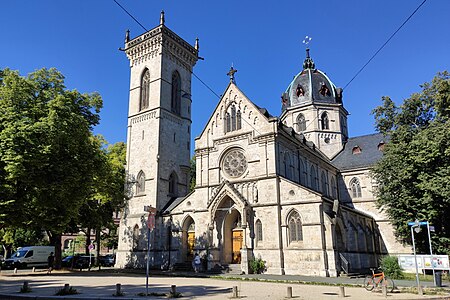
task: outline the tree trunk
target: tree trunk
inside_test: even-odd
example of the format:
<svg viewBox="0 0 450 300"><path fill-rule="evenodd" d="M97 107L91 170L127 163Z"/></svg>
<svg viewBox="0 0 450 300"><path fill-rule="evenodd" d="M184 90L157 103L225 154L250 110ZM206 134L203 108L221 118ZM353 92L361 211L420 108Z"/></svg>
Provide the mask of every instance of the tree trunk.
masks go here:
<svg viewBox="0 0 450 300"><path fill-rule="evenodd" d="M62 252L61 235L62 234L55 234L53 237L53 243L55 247L55 255L54 268L58 270L61 269Z"/></svg>
<svg viewBox="0 0 450 300"><path fill-rule="evenodd" d="M100 255L101 239L100 241L101 237L101 233L100 229L96 229L96 253L98 258Z"/></svg>
<svg viewBox="0 0 450 300"><path fill-rule="evenodd" d="M97 263L100 269L100 262L99 264L101 242L100 240L101 236L101 232L99 228L97 228L96 231L96 251Z"/></svg>

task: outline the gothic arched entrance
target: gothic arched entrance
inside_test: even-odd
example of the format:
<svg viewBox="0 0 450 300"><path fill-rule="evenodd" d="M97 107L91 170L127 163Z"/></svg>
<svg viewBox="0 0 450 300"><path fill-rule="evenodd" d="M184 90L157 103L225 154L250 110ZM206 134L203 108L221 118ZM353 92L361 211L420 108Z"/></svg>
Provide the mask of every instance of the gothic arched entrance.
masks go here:
<svg viewBox="0 0 450 300"><path fill-rule="evenodd" d="M247 242L249 241L249 229L247 219L251 214L251 207L242 194L236 188L234 184L224 180L220 186L215 190L211 199L209 208L210 216L210 240L212 247L210 252L215 262L223 265L230 264L240 264L241 271L248 273L248 263L252 256L252 248L248 248Z"/></svg>
<svg viewBox="0 0 450 300"><path fill-rule="evenodd" d="M228 263L237 264L241 263L241 251L243 244L243 230L241 226L241 215L237 210L233 209L230 213L225 216L224 223L224 254L225 262Z"/></svg>
<svg viewBox="0 0 450 300"><path fill-rule="evenodd" d="M192 261L194 256L195 246L195 223L192 217L188 216L185 220L183 224L182 230L183 236L182 235L183 249L183 258L187 261Z"/></svg>

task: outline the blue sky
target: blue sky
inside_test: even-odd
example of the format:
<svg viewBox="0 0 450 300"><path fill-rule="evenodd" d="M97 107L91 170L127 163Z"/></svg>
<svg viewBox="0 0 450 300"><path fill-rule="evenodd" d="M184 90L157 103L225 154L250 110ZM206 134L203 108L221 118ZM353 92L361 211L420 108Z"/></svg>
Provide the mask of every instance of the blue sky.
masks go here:
<svg viewBox="0 0 450 300"><path fill-rule="evenodd" d="M306 35L312 36L311 55L319 69L325 72L338 87L344 87L361 67L423 0L389 0L367 1L356 0L276 1L157 1L117 0L148 29L158 26L160 10L165 10L166 25L192 45L198 36L200 40L200 55L206 59L197 63L193 71L218 94L222 94L228 83L227 71L232 63L237 70L236 78L239 88L257 105L267 108L272 115L280 115L280 96L295 75L300 71L305 55L305 48L302 41ZM66 76L66 87L84 92L99 91L104 101L100 124L94 131L103 135L111 143L126 140L129 79L129 66L127 57L117 49L123 46L125 29L130 29L132 38L143 33L143 29L137 24L111 0L39 0L15 0L2 2L2 16L0 58L0 68L8 67L19 71L23 75L43 67L56 67ZM374 133L374 121L370 113L373 108L379 105L382 95L389 95L399 104L412 93L420 91L419 85L432 79L438 71L450 70L449 50L450 46L450 0L429 0L366 68L344 91L344 104L349 112L349 136ZM192 139L200 133L219 99L193 77Z"/></svg>

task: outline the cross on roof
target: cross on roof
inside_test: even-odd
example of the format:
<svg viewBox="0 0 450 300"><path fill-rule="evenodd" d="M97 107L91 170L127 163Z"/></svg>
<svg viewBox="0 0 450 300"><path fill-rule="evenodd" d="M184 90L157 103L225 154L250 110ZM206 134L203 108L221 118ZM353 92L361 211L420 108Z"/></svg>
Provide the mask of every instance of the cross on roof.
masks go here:
<svg viewBox="0 0 450 300"><path fill-rule="evenodd" d="M227 74L230 78L230 82L236 83L235 82L235 78L234 74L238 71L232 67L234 66L231 66L231 67L228 73Z"/></svg>
<svg viewBox="0 0 450 300"><path fill-rule="evenodd" d="M302 41L303 45L304 43L307 47L310 42L311 42L312 38L313 37L305 36L304 40Z"/></svg>

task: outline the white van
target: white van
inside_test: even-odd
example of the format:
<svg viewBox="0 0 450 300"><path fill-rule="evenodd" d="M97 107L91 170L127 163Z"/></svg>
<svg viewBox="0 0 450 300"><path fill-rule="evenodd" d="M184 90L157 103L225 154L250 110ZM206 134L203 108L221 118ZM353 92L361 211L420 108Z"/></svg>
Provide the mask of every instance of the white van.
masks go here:
<svg viewBox="0 0 450 300"><path fill-rule="evenodd" d="M18 250L9 258L4 261L5 268L15 268L38 267L46 267L48 263L47 262L48 257L51 252L55 253L55 247L51 246L28 246L26 247L18 248Z"/></svg>

